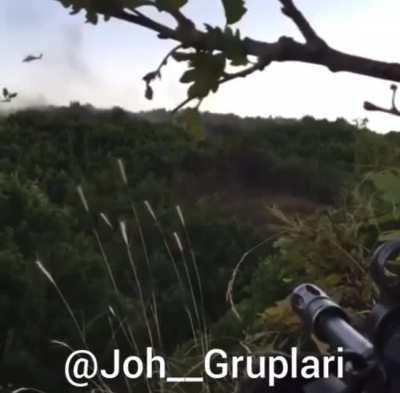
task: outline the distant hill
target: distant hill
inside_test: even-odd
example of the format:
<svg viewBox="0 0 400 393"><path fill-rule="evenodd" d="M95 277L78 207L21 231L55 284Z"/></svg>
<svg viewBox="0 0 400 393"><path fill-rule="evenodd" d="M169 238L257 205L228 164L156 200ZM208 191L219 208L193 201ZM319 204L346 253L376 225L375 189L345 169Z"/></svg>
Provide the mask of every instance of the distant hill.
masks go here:
<svg viewBox="0 0 400 393"><path fill-rule="evenodd" d="M208 138L201 142L194 140L189 132L171 123L170 114L164 110L134 113L116 107L109 109L101 109L75 102L67 107L52 106L18 111L4 118L2 124L4 145L12 143L24 157L29 155L24 149L42 150L44 142L55 155L55 162L49 162L40 170L45 174L63 157L61 169L76 176L91 176L95 168L101 172L98 162L106 157L126 156L135 172L135 178L146 178L150 175L167 184L173 193L197 200L212 199L225 210L238 209L238 206L249 206L258 211L264 203L283 203L297 210L308 203L332 203L339 195L342 187L353 174L355 158L355 139L359 129L342 119L333 122L306 117L300 120L277 118L244 118L231 114L215 114L206 112L202 114ZM19 139L19 134L27 136L23 139ZM7 161L7 153L1 158ZM26 164L29 169L32 161ZM24 159L18 163L23 166Z"/></svg>
<svg viewBox="0 0 400 393"><path fill-rule="evenodd" d="M137 265L149 309L153 309L153 288L156 290L165 353L179 359L193 344L193 325L185 317L185 289L181 292L179 275L186 276L183 264L192 259L197 261L204 299L206 320L213 338L240 344L249 324L237 324L226 302L227 285L240 258L257 244L264 245L248 255L235 281L235 301L238 305L256 294L256 299L242 305L250 321L289 292L286 272L278 270L288 262L284 259L274 259L277 251L270 236L277 233L265 206L274 204L301 219L311 212L340 204L346 191L352 188L356 179L371 170L400 166L400 134L378 135L364 128L358 128L342 119L330 121L305 117L301 119L243 118L233 115L203 114L207 132L204 138L197 138L189 130L170 122L165 110L134 114L119 108L104 110L73 102L69 107L46 107L21 110L0 118L0 283L3 290L0 303L0 336L6 340L0 365L2 379L17 386L33 386L43 391L71 392L63 373L67 351L49 343L56 338L75 347L81 342L68 312L63 308L57 295L33 263L39 257L67 299L88 336L87 342L100 354L106 354L114 340L120 347L130 351L129 338L118 332L119 317L128 325L141 346L147 346L146 325L141 317L138 295L131 270ZM104 318L111 305L118 320ZM177 212L177 204L184 213L185 230ZM118 158L124 161L126 178L121 175ZM324 235L317 244L325 254ZM220 323L220 334L215 335L214 327ZM319 235L306 238L310 245ZM298 263L297 252L292 262Z"/></svg>

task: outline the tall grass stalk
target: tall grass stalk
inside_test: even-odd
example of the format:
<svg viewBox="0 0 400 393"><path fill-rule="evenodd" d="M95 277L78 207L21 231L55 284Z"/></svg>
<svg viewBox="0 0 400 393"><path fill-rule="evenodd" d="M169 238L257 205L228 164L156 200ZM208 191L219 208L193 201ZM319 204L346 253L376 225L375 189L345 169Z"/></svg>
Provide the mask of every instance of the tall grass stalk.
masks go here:
<svg viewBox="0 0 400 393"><path fill-rule="evenodd" d="M232 312L241 323L242 319L236 307L234 300L234 286L240 269L246 260L248 256L254 252L261 247L267 244L272 240L278 237L280 235L276 234L260 242L250 249L244 253L236 265L233 271L227 287L226 293L225 297L227 302L230 306Z"/></svg>
<svg viewBox="0 0 400 393"><path fill-rule="evenodd" d="M88 216L92 232L95 238L101 254L107 274L111 282L111 284L116 294L119 294L119 290L110 265L108 257L106 253L102 242L99 234L93 222L88 202L83 190L82 186L79 185L77 188L77 191L84 208ZM105 217L103 212L103 221ZM109 221L108 222L110 225Z"/></svg>
<svg viewBox="0 0 400 393"><path fill-rule="evenodd" d="M110 305L109 307L109 311L112 317L117 321L118 325L118 327L116 331L120 330L122 331L125 338L137 355L141 354L140 353L138 344L136 339L131 329L126 328L125 325L124 321L114 310Z"/></svg>
<svg viewBox="0 0 400 393"><path fill-rule="evenodd" d="M111 316L115 318L118 323L118 329L121 329L124 335L126 340L129 342L130 340L133 345L133 348L135 352L139 357L140 353L139 347L132 331L129 326L125 328L125 324L124 322L110 305L109 309ZM148 393L152 393L153 391L150 384L149 380L145 377L146 390L147 388ZM116 332L114 329L114 342L116 342ZM111 320L108 321L112 324Z"/></svg>
<svg viewBox="0 0 400 393"><path fill-rule="evenodd" d="M126 225L124 221L120 221L120 229L123 241L125 245L126 250L129 262L132 269L134 280L136 287L136 289L139 295L139 299L143 317L146 328L151 346L154 347L154 343L152 331L147 313L145 300L142 286L139 277L138 272L135 261L133 257L132 251L127 232Z"/></svg>
<svg viewBox="0 0 400 393"><path fill-rule="evenodd" d="M196 320L199 330L202 334L199 335L202 352L203 356L205 356L206 350L204 343L205 332L202 332L202 323L194 291L190 272L188 266L183 246L178 234L174 231L173 235L177 244L179 250L181 254L183 264L187 282L189 287L190 294Z"/></svg>
<svg viewBox="0 0 400 393"><path fill-rule="evenodd" d="M205 348L206 353L209 348L208 336L207 327L203 289L201 277L196 257L194 250L189 232L186 225L186 221L181 207L178 204L176 207L176 211L183 230L185 236L185 240L188 246L189 251L191 258L191 260L195 274L200 301L200 311L202 323L202 328L204 336Z"/></svg>
<svg viewBox="0 0 400 393"><path fill-rule="evenodd" d="M36 264L39 269L52 285L55 289L58 295L65 307L72 320L81 340L83 345L84 345L85 349L89 350L89 346L88 346L86 338L70 305L56 282L48 270L44 266L40 260L36 260ZM100 374L96 375L98 382L92 380L93 385L97 387L101 387L105 388L108 393L112 393L111 389L108 386L104 381Z"/></svg>
<svg viewBox="0 0 400 393"><path fill-rule="evenodd" d="M151 311L152 316L156 327L156 331L160 350L163 354L163 343L160 324L157 302L156 289L155 291L153 270L151 264L147 244L145 238L142 224L135 204L130 196L128 180L124 163L122 159L117 159L117 163L121 177L123 185L125 186L127 195L128 195L130 205L135 221L138 231L146 263L150 281L151 295L152 302Z"/></svg>
<svg viewBox="0 0 400 393"><path fill-rule="evenodd" d="M36 260L36 265L52 285L55 289L60 298L68 312L74 324L74 325L78 332L81 340L83 344L87 347L87 342L82 330L74 313L70 305L63 294L61 290L54 279L50 273L44 266L40 260Z"/></svg>
<svg viewBox="0 0 400 393"><path fill-rule="evenodd" d="M46 393L43 391L38 389L25 387L22 387L15 390L11 391L11 393L16 393L31 392L42 393Z"/></svg>
<svg viewBox="0 0 400 393"><path fill-rule="evenodd" d="M111 333L112 341L114 343L114 347L117 348L119 347L118 344L116 337L116 333L117 333L114 329L114 328L111 317L109 316L107 319L109 324ZM128 380L127 377L124 372L124 374L123 376L125 384L127 388L128 393L132 393L132 390L131 385ZM112 316L115 316L115 313L111 313Z"/></svg>
<svg viewBox="0 0 400 393"><path fill-rule="evenodd" d="M188 316L189 322L192 328L193 338L195 342L202 342L198 339L194 323L194 319L186 298L185 284L178 267L177 262L173 254L170 246L167 240L167 237L162 226L160 221L154 211L149 201L144 201L144 204L151 217L153 218L155 225L160 234L163 243L172 266L175 273L180 290L185 311Z"/></svg>

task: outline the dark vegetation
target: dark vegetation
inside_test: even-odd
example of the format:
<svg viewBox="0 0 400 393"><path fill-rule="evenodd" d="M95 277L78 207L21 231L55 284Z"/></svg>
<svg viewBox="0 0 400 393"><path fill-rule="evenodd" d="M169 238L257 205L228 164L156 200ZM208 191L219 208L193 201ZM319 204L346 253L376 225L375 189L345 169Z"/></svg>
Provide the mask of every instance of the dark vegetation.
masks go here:
<svg viewBox="0 0 400 393"><path fill-rule="evenodd" d="M156 291L165 353L171 356L192 339L190 326L183 317L182 301L164 242L168 243L174 257L181 264L180 252L172 233L177 232L188 246L175 210L176 204L182 207L202 280L207 324L216 344L233 347L247 333L246 326L260 326L255 320L258 314L286 296L296 277L300 280L310 273L288 263L283 271L280 265L264 262L279 257L272 240L250 255L235 281L235 298L243 318L242 323L236 320L225 299L225 292L233 270L243 254L257 244L275 233L276 213L267 211L266 205L277 204L291 217L312 217L315 210L329 207L341 209L346 190L367 171L399 165L400 143L398 134L378 135L340 119L334 122L306 117L301 120L273 119L241 119L235 116L205 114L206 134L200 140L178 126L163 122L163 113L134 115L117 108L103 112L76 103L67 108L20 111L0 119L0 382L28 386L60 392L67 389L62 371L67 350L49 342L56 339L78 348L82 345L68 314L55 291L34 263L37 258L46 266L67 298L84 329L91 347L105 358L113 345L106 311L110 305L132 326L141 348L148 344L143 320L139 317L138 294L132 288L129 267L119 228L119 221L126 222L145 294ZM324 223L312 218L304 218L305 223L288 242L295 251L305 227L325 229ZM118 288L116 293L106 274L96 235L98 235L110 263ZM137 210L151 263L151 276L146 267L146 258L137 224L132 214L132 201ZM116 159L123 159L130 186L123 185ZM88 214L83 207L75 189L82 184L90 209ZM143 201L149 201L163 228L160 233ZM329 248L329 238L315 242L305 235L312 247ZM346 223L347 215L338 213L338 223ZM100 213L106 214L111 225L101 218ZM125 339L117 335L120 345Z"/></svg>

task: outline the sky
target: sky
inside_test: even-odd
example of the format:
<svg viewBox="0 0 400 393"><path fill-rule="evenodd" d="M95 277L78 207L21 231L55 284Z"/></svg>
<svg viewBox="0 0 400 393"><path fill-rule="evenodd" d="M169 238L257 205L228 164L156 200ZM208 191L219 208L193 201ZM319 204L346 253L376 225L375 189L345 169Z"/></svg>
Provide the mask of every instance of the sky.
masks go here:
<svg viewBox="0 0 400 393"><path fill-rule="evenodd" d="M152 101L145 100L142 76L156 68L164 55L176 44L171 41L159 40L153 32L125 22L114 20L96 25L85 24L84 13L73 16L55 0L0 0L0 86L20 93L13 106L44 105L68 105L72 100L100 107L119 106L134 111L162 108L172 109L186 97L186 87L178 83L184 68L171 62L164 70L162 80L154 85L155 95ZM221 113L233 113L243 116L277 116L295 118L311 115L317 118L335 119L342 116L350 121L368 117L370 128L380 132L400 129L400 118L385 114L365 112L361 106L367 99L381 106L390 106L390 82L348 73L332 73L323 67L298 63L274 63L261 72L226 84L205 100L201 109ZM396 0L297 0L296 4L302 10L319 34L331 46L342 51L385 61L400 62L400 47L396 44L400 33L400 2ZM301 36L292 22L280 13L279 0L247 0L248 13L237 26L242 31L242 35L265 41L274 41L284 34L302 40ZM199 24L224 25L224 16L220 0L191 0L183 10ZM20 62L26 55L44 53L43 61L28 64Z"/></svg>

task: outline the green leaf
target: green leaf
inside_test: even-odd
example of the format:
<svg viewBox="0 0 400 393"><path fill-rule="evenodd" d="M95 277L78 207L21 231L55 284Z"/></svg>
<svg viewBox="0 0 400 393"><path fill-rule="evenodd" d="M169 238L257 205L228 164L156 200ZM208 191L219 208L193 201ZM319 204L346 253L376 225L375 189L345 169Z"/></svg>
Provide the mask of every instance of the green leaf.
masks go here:
<svg viewBox="0 0 400 393"><path fill-rule="evenodd" d="M196 54L194 53L188 53L179 51L175 51L172 55L173 58L178 62L190 61L193 57Z"/></svg>
<svg viewBox="0 0 400 393"><path fill-rule="evenodd" d="M205 98L211 91L216 92L219 86L219 81L224 72L226 64L226 57L222 54L215 54L201 52L192 54L190 58L190 64L191 68L182 75L181 82L184 83L188 83L193 82L188 91L188 98Z"/></svg>
<svg viewBox="0 0 400 393"><path fill-rule="evenodd" d="M143 77L144 82L145 80L146 86L145 96L148 100L152 100L154 95L154 92L152 86L151 88L151 83L157 78L161 78L161 75L159 71L158 70L156 71L150 72Z"/></svg>
<svg viewBox="0 0 400 393"><path fill-rule="evenodd" d="M167 10L169 9L178 10L186 4L188 0L157 0L156 2L158 6L162 9Z"/></svg>
<svg viewBox="0 0 400 393"><path fill-rule="evenodd" d="M152 88L150 84L147 84L146 86L146 90L145 95L146 99L151 100L153 99L154 93Z"/></svg>
<svg viewBox="0 0 400 393"><path fill-rule="evenodd" d="M76 14L83 10L87 11L86 12L86 17L87 23L97 24L98 20L98 15L100 14L104 15L104 20L107 21L111 18L113 12L123 10L125 7L132 10L145 5L154 5L154 3L149 0L57 0L66 8L71 8L70 14Z"/></svg>
<svg viewBox="0 0 400 393"><path fill-rule="evenodd" d="M189 83L195 81L196 77L196 71L192 69L191 69L187 71L182 75L182 76L180 80L181 83Z"/></svg>
<svg viewBox="0 0 400 393"><path fill-rule="evenodd" d="M228 24L233 24L239 21L240 21L243 16L247 11L247 9L245 6L245 1L243 0L222 0L225 12L227 23Z"/></svg>
<svg viewBox="0 0 400 393"><path fill-rule="evenodd" d="M90 23L96 25L98 22L98 16L95 10L91 9L88 9L86 15L86 19L87 23Z"/></svg>
<svg viewBox="0 0 400 393"><path fill-rule="evenodd" d="M133 9L146 5L151 5L152 3L151 1L147 0L121 0L122 2L122 7L125 8Z"/></svg>
<svg viewBox="0 0 400 393"><path fill-rule="evenodd" d="M207 43L212 47L219 47L228 59L231 60L231 66L240 66L248 64L247 52L239 30L233 31L231 27L227 26L224 31L221 28L208 25L206 25L207 33Z"/></svg>

